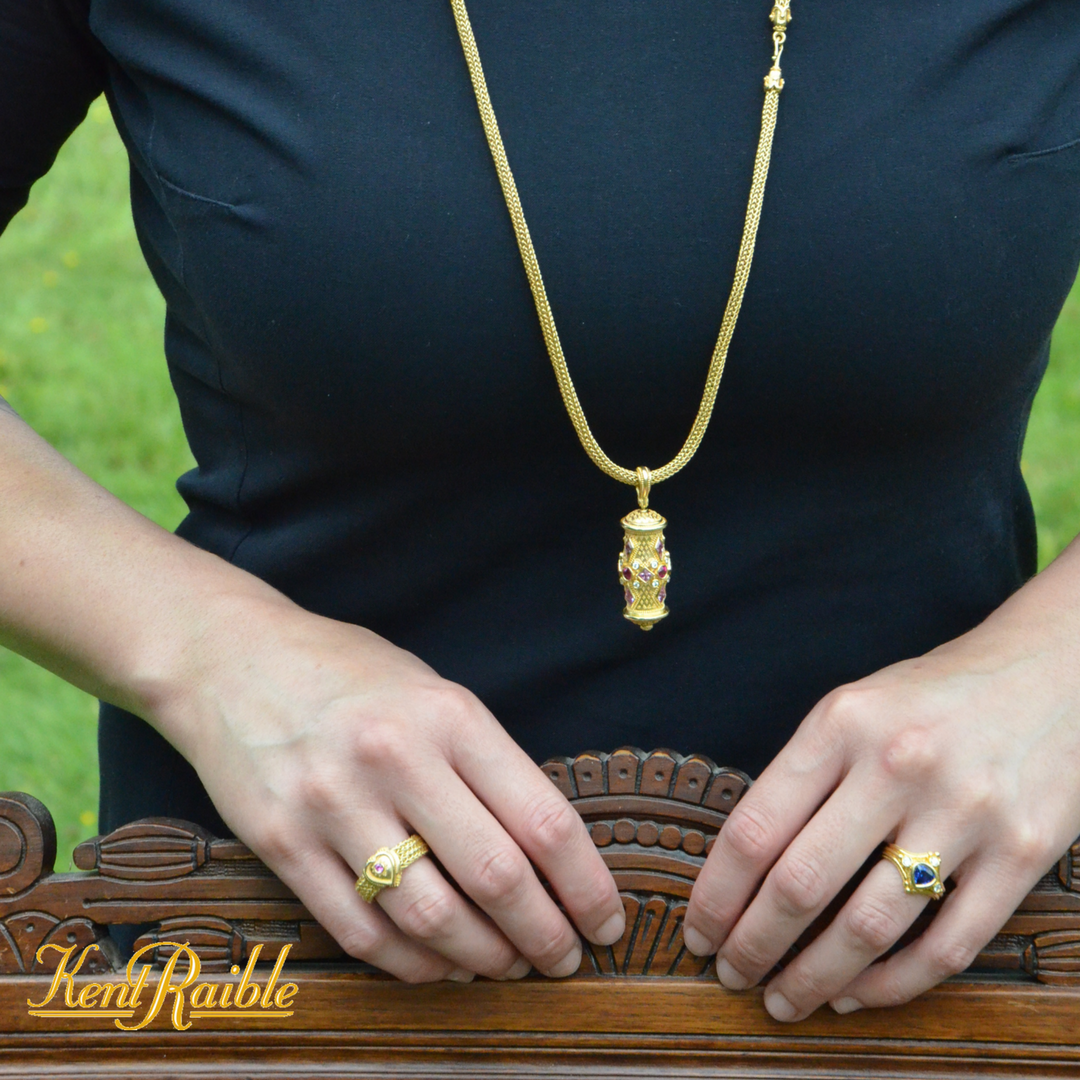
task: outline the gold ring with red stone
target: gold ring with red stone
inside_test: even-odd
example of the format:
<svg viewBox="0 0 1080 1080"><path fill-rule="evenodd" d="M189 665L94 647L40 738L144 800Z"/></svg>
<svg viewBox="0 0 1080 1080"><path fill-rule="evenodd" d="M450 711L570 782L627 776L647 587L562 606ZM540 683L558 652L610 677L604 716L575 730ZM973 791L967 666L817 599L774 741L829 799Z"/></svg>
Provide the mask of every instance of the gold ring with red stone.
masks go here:
<svg viewBox="0 0 1080 1080"><path fill-rule="evenodd" d="M356 890L369 905L384 888L394 888L400 885L403 870L429 852L429 847L419 835L413 834L393 848L381 848L368 859L363 872L356 882Z"/></svg>

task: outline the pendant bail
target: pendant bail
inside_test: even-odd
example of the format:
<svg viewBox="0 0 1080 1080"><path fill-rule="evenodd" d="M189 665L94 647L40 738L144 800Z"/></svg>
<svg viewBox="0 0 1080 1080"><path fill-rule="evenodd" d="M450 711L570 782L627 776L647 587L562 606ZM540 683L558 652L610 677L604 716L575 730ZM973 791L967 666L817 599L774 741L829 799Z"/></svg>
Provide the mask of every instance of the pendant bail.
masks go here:
<svg viewBox="0 0 1080 1080"><path fill-rule="evenodd" d="M648 509L651 484L651 474L649 468L640 465L636 470L638 480L636 485L637 489L639 506L642 509Z"/></svg>

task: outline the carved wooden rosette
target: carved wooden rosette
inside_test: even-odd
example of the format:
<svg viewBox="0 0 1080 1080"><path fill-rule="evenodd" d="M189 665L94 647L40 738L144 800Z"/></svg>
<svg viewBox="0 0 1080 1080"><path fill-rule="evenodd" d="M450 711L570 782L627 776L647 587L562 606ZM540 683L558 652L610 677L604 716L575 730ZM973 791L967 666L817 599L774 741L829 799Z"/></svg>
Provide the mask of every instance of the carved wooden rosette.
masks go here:
<svg viewBox="0 0 1080 1080"><path fill-rule="evenodd" d="M30 795L0 794L0 975L18 976L52 970L58 958L55 949L36 962L37 949L50 941L64 947L99 943L100 951L89 953L81 971L88 975L123 967L106 927L117 924L150 924L135 944L188 940L198 951L205 970L223 972L244 962L256 945L263 945L261 960L271 961L285 944L290 944L289 964L346 960L342 951L290 891L239 840L214 837L199 826L172 819L144 819L78 845L73 860L82 873L55 874L55 830L47 809ZM628 915L625 937L609 949L586 945L579 977L702 976L711 962L691 956L683 946L682 923L690 890L719 830L751 781L742 771L718 767L706 757L624 748L610 754L590 753L547 761L541 768L578 810L618 885ZM999 934L980 954L970 970L997 982L1025 981L1080 987L1080 841L1034 888ZM168 960L167 945L152 953L158 965Z"/></svg>
<svg viewBox="0 0 1080 1080"><path fill-rule="evenodd" d="M619 943L605 949L586 942L581 974L616 975L702 975L712 961L689 954L683 946L682 926L692 885L726 817L751 782L744 772L718 767L705 757L685 757L664 749L648 754L634 748L623 748L611 754L592 753L546 761L541 768L578 810L619 887L627 917L627 929Z"/></svg>

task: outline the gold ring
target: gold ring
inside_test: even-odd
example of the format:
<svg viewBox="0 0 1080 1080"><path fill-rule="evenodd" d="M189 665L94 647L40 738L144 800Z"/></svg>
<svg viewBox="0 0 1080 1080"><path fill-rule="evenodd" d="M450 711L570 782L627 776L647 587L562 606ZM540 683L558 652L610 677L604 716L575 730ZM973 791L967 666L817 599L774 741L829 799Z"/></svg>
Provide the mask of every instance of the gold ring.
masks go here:
<svg viewBox="0 0 1080 1080"><path fill-rule="evenodd" d="M894 844L888 844L883 851L882 857L896 865L902 876L906 893L927 895L936 900L941 900L945 892L945 888L940 878L939 871L941 860L940 853L930 852L918 854L908 852Z"/></svg>
<svg viewBox="0 0 1080 1080"><path fill-rule="evenodd" d="M429 847L419 835L413 834L393 848L381 848L368 859L363 872L356 882L356 890L369 905L384 888L397 888L400 884L403 870L414 862L428 853Z"/></svg>

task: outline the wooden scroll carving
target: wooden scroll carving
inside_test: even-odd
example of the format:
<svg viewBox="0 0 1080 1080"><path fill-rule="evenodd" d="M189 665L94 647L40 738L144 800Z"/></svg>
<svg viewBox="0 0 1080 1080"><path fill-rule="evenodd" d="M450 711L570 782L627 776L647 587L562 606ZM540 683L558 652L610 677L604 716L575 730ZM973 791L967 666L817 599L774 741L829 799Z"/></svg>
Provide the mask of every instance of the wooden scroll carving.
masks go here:
<svg viewBox="0 0 1080 1080"><path fill-rule="evenodd" d="M54 873L55 832L49 811L29 794L0 794L0 976L44 972L56 963L54 949L37 962L38 948L47 942L102 946L87 963L99 973L124 966L106 928L115 924L150 924L135 946L168 941L190 941L210 973L242 964L258 943L270 957L288 942L293 963L346 961L341 950L290 891L239 840L214 837L196 825L172 819L144 819L78 845L73 856L80 873ZM589 753L547 761L542 770L578 809L619 887L628 916L625 937L609 949L587 945L579 976L601 978L624 976L703 976L712 962L690 955L683 946L682 923L692 884L728 814L751 782L737 769L719 767L705 757L623 748L611 754ZM971 968L984 979L1080 986L1080 841L1033 890ZM159 965L167 960L167 945L153 953Z"/></svg>

